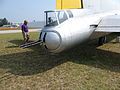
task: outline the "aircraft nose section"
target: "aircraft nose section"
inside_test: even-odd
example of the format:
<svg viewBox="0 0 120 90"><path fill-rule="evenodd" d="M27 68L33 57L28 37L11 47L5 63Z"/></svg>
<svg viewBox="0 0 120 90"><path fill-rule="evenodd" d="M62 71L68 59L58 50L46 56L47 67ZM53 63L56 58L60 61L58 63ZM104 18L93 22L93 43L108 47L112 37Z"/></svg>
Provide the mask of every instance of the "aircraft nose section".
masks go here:
<svg viewBox="0 0 120 90"><path fill-rule="evenodd" d="M61 40L59 34L55 32L46 32L43 39L45 39L43 41L45 44L46 48L50 50L54 50L58 48L60 45Z"/></svg>

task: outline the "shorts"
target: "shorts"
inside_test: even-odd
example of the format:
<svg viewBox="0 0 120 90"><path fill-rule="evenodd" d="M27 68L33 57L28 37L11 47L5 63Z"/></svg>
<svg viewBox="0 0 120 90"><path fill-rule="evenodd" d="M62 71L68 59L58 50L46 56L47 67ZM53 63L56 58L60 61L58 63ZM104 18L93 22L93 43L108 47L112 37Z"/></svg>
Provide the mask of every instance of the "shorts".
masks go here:
<svg viewBox="0 0 120 90"><path fill-rule="evenodd" d="M29 32L24 32L25 36L29 36Z"/></svg>
<svg viewBox="0 0 120 90"><path fill-rule="evenodd" d="M24 40L28 39L29 37L29 32L22 32Z"/></svg>

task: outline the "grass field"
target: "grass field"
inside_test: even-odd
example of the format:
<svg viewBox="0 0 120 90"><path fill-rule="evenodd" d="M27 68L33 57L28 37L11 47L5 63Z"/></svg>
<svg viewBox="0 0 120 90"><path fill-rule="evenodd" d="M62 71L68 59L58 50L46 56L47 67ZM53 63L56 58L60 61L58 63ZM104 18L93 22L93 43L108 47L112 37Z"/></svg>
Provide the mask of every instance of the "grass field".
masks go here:
<svg viewBox="0 0 120 90"><path fill-rule="evenodd" d="M19 46L22 42L22 35L20 34L7 34L3 35L0 35L0 90L120 90L120 43L115 43L114 40L104 45L97 47L95 40L84 45L78 46L73 49L63 52L59 54L53 55L45 51L43 47L37 46L31 48L23 49L19 48ZM38 33L31 33L31 40L35 40L39 37ZM111 34L109 38L110 39L115 36L115 34Z"/></svg>

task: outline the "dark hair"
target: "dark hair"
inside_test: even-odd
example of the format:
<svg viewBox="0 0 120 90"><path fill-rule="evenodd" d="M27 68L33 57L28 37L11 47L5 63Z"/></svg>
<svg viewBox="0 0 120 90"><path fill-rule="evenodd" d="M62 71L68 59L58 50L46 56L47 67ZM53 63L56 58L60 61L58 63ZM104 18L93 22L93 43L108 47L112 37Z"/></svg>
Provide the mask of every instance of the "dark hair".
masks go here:
<svg viewBox="0 0 120 90"><path fill-rule="evenodd" d="M24 24L27 24L28 23L27 20L24 20Z"/></svg>

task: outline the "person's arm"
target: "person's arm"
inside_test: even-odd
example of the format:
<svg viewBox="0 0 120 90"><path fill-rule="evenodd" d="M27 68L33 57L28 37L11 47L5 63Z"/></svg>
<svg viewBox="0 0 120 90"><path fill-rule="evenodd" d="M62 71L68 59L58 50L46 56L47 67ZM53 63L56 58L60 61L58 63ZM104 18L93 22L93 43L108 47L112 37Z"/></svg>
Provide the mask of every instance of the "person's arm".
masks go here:
<svg viewBox="0 0 120 90"><path fill-rule="evenodd" d="M21 29L23 32L24 30L24 26L22 24Z"/></svg>

